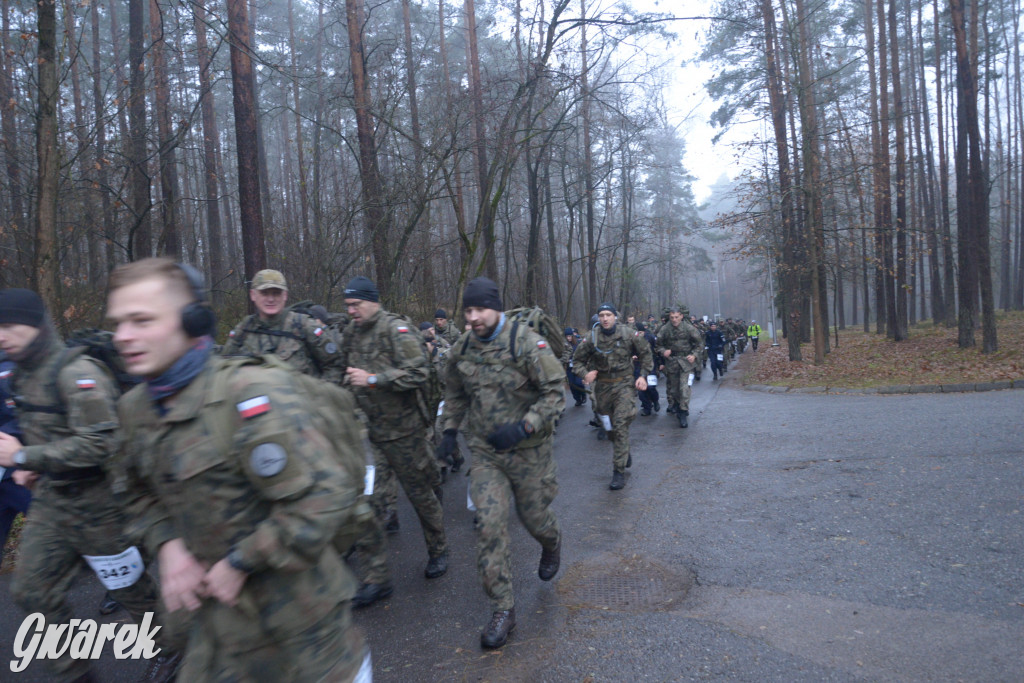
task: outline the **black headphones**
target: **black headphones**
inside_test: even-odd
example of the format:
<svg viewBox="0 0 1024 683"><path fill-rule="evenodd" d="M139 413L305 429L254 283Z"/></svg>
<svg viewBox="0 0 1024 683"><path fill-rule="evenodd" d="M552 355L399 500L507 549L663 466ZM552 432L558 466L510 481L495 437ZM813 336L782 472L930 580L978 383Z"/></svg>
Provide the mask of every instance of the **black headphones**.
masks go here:
<svg viewBox="0 0 1024 683"><path fill-rule="evenodd" d="M204 277L196 268L188 264L178 262L177 266L184 274L191 288L194 300L182 310L182 325L184 330L189 337L196 338L214 334L216 330L216 318L206 294Z"/></svg>

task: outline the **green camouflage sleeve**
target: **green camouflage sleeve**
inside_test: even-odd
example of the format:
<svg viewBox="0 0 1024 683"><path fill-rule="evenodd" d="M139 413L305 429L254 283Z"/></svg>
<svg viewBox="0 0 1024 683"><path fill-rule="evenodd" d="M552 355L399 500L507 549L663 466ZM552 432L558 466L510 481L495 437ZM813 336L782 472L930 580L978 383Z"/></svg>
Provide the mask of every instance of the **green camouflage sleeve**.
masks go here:
<svg viewBox="0 0 1024 683"><path fill-rule="evenodd" d="M577 347L572 357L573 365L572 369L573 373L582 378L590 371L589 364L594 353L594 347L588 339L584 339Z"/></svg>
<svg viewBox="0 0 1024 683"><path fill-rule="evenodd" d="M256 572L264 570L301 571L315 564L345 518L353 511L360 488L360 482L353 482L335 460L332 449L325 436L314 427L308 408L284 372L253 367L241 369L231 380L231 393L239 407L237 429L233 437L233 452L240 458L239 465L259 496L269 504L269 514L247 536L236 541L234 548L243 564ZM251 401L264 401L266 409L254 416L244 417L241 406Z"/></svg>
<svg viewBox="0 0 1024 683"><path fill-rule="evenodd" d="M221 350L220 356L228 356L243 355L246 353L244 348L240 341L243 337L242 332L248 320L249 317L245 318L229 332L228 337Z"/></svg>
<svg viewBox="0 0 1024 683"><path fill-rule="evenodd" d="M389 344L394 351L393 364L388 370L377 374L379 388L394 391L408 391L417 389L429 379L429 361L423 351L418 332L407 323L400 320L387 321L385 334L390 338L382 343Z"/></svg>
<svg viewBox="0 0 1024 683"><path fill-rule="evenodd" d="M105 368L90 358L79 357L63 368L58 375L58 390L66 407L68 436L45 443L24 448L25 463L21 467L28 470L43 472L67 472L79 468L103 466L117 447L118 423L115 401L119 393Z"/></svg>
<svg viewBox="0 0 1024 683"><path fill-rule="evenodd" d="M531 342L527 367L530 380L540 389L540 397L530 408L524 418L536 431L553 428L555 422L561 415L565 407L564 384L564 371L559 361L545 341L535 335L528 335L527 339Z"/></svg>
<svg viewBox="0 0 1024 683"><path fill-rule="evenodd" d="M337 339L330 329L321 325L314 319L308 316L301 316L302 334L311 353L321 371L321 378L332 383L340 383L345 375L345 367L342 363L342 356Z"/></svg>
<svg viewBox="0 0 1024 683"><path fill-rule="evenodd" d="M445 384L444 429L456 429L460 428L469 404L469 398L462 380L462 376L458 368L458 358L452 351L447 360L447 369L445 375Z"/></svg>

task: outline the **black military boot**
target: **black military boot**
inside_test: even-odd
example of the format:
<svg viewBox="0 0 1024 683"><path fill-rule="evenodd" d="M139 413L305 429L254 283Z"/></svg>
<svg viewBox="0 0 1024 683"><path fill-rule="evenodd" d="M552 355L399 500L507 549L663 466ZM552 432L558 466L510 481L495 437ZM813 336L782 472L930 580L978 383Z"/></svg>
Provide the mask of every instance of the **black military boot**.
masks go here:
<svg viewBox="0 0 1024 683"><path fill-rule="evenodd" d="M626 464L626 468L630 468L632 465L633 461L631 453L628 456Z"/></svg>
<svg viewBox="0 0 1024 683"><path fill-rule="evenodd" d="M661 407L660 400L655 400L653 408L655 413L661 412L660 411Z"/></svg>
<svg viewBox="0 0 1024 683"><path fill-rule="evenodd" d="M642 408L641 412L641 416L650 416L652 413L651 407L647 406L646 406Z"/></svg>
<svg viewBox="0 0 1024 683"><path fill-rule="evenodd" d="M667 415L668 414L673 414L675 413L677 409L675 405L671 403L670 402L666 410Z"/></svg>
<svg viewBox="0 0 1024 683"><path fill-rule="evenodd" d="M396 509L392 510L388 515L386 520L385 527L387 533L392 534L399 533L400 525Z"/></svg>
<svg viewBox="0 0 1024 683"><path fill-rule="evenodd" d="M623 488L625 484L625 480L624 475L622 472L615 471L609 485L609 490L619 490Z"/></svg>
<svg viewBox="0 0 1024 683"><path fill-rule="evenodd" d="M101 615L109 615L121 608L121 605L107 592L101 600L98 610Z"/></svg>
<svg viewBox="0 0 1024 683"><path fill-rule="evenodd" d="M538 576L543 581L548 581L552 580L559 570L560 564L561 539L559 538L555 548L550 550L546 548L542 548L542 553L538 568Z"/></svg>
<svg viewBox="0 0 1024 683"><path fill-rule="evenodd" d="M502 647L507 641L509 636L515 627L515 613L514 608L506 611L495 611L492 615L491 619L481 636L481 644L483 648L493 649Z"/></svg>
<svg viewBox="0 0 1024 683"><path fill-rule="evenodd" d="M465 459L460 453L456 453L453 464L451 466L451 472L455 473L459 472L461 468L465 461Z"/></svg>
<svg viewBox="0 0 1024 683"><path fill-rule="evenodd" d="M683 410L679 410L677 413L680 428L687 428L688 426L687 415L688 417L688 411Z"/></svg>
<svg viewBox="0 0 1024 683"><path fill-rule="evenodd" d="M393 592L393 585L389 582L376 584L374 583L363 583L352 600L352 605L355 609L366 607L379 600L389 597Z"/></svg>
<svg viewBox="0 0 1024 683"><path fill-rule="evenodd" d="M437 578L442 576L447 572L448 566L448 556L446 552L435 557L431 557L425 570L425 577L429 579Z"/></svg>

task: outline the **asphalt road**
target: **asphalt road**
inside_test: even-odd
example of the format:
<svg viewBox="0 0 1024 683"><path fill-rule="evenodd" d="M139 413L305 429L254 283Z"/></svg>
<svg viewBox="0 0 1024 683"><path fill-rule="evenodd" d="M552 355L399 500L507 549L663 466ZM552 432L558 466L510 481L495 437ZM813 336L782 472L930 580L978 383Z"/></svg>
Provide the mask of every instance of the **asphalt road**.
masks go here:
<svg viewBox="0 0 1024 683"><path fill-rule="evenodd" d="M610 492L611 448L588 424L590 409L568 407L556 437L560 492L554 504L564 533L563 569L551 584L535 578L540 549L516 520L512 524L518 627L506 647L493 653L479 649L479 634L489 617L489 606L476 577L473 514L465 508L466 477L456 476L445 485L451 565L447 576L429 582L421 576L427 557L417 521L404 497L400 504L401 533L390 537L396 590L392 597L356 614L371 646L376 681L682 681L712 679L744 681L1022 681L1024 671L1024 391L896 396L780 395L742 391L733 370L724 382L695 384L688 430L679 429L672 416L637 417L632 430L633 465L623 491ZM22 616L10 604L5 576L0 581L0 633L8 644ZM78 583L74 600L89 617L100 594L94 579ZM104 680L130 680L142 663L103 662ZM0 661L0 680L46 680L37 674L14 677Z"/></svg>

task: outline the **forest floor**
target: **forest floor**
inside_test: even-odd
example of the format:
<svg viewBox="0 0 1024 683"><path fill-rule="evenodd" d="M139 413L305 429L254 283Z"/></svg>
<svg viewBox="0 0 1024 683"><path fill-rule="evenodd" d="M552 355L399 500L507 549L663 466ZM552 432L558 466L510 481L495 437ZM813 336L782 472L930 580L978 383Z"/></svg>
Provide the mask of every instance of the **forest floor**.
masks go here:
<svg viewBox="0 0 1024 683"><path fill-rule="evenodd" d="M1024 379L1024 312L997 313L998 352L981 354L981 330L976 330L976 347L967 349L958 348L957 329L925 323L912 327L907 340L895 342L876 334L865 334L861 328L840 331L837 343L834 331L830 341L832 349L821 366L813 365L813 346L808 343L802 344L803 362L789 362L786 341L780 338L780 346L772 348L770 339L762 335L759 351L752 355L744 379L744 384L783 385L793 387L830 387L863 388L898 385L968 383Z"/></svg>

